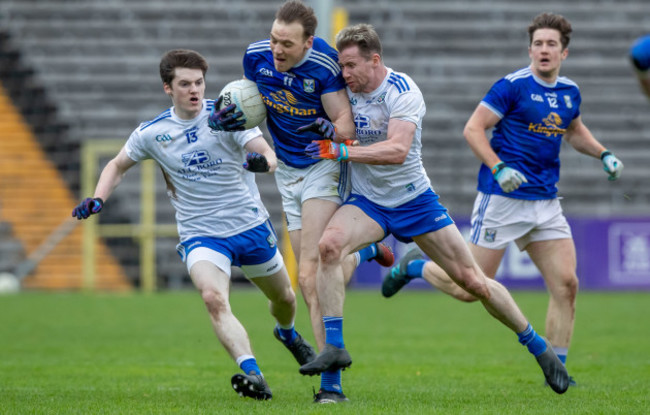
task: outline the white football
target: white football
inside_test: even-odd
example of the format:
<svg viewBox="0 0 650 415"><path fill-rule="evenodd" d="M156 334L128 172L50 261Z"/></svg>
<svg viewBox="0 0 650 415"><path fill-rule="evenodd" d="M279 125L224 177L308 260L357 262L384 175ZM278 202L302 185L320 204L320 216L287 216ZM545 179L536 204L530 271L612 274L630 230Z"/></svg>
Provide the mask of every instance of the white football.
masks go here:
<svg viewBox="0 0 650 415"><path fill-rule="evenodd" d="M237 107L236 111L241 111L246 122L244 125L245 129L250 129L259 126L264 120L266 116L266 107L263 102L258 89L256 83L246 79L241 79L228 83L222 90L219 95L223 97L220 109L234 103Z"/></svg>

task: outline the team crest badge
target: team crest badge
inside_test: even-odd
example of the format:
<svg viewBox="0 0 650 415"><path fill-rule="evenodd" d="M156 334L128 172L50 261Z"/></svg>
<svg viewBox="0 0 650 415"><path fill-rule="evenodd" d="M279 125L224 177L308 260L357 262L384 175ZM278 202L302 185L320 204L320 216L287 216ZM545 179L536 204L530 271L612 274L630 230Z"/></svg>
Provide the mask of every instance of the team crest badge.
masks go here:
<svg viewBox="0 0 650 415"><path fill-rule="evenodd" d="M314 79L304 79L303 82L303 88L305 92L309 93L313 93L315 90L315 83Z"/></svg>
<svg viewBox="0 0 650 415"><path fill-rule="evenodd" d="M564 95L563 97L567 108L571 109L573 107L571 99L572 98L568 95Z"/></svg>
<svg viewBox="0 0 650 415"><path fill-rule="evenodd" d="M484 236L484 240L487 242L494 242L496 238L496 235L497 231L493 229L486 229L485 232Z"/></svg>

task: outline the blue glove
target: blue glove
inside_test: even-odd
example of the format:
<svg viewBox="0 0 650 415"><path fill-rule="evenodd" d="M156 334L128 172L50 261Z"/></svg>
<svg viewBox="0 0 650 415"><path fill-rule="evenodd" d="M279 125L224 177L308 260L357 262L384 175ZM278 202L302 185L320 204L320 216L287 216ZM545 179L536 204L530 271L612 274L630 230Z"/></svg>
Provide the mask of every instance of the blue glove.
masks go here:
<svg viewBox="0 0 650 415"><path fill-rule="evenodd" d="M243 164L244 169L253 172L268 172L270 169L267 159L262 155L258 153L253 152L246 155L246 160Z"/></svg>
<svg viewBox="0 0 650 415"><path fill-rule="evenodd" d="M102 210L104 202L101 198L85 198L79 205L74 208L71 215L79 220L86 219L93 214L99 213Z"/></svg>
<svg viewBox="0 0 650 415"><path fill-rule="evenodd" d="M505 162L499 162L491 170L494 178L505 193L509 193L519 188L522 183L527 183L527 179L522 173L515 169L506 166Z"/></svg>
<svg viewBox="0 0 650 415"><path fill-rule="evenodd" d="M603 170L609 174L608 180L613 181L617 179L620 175L622 171L624 166L622 162L614 155L610 151L606 150L601 153L600 157L603 164Z"/></svg>
<svg viewBox="0 0 650 415"><path fill-rule="evenodd" d="M220 96L215 102L208 119L208 126L214 131L242 131L246 129L243 126L246 121L243 117L243 113L240 111L235 112L236 106L235 104L231 104L217 111L222 101L223 96Z"/></svg>
<svg viewBox="0 0 650 415"><path fill-rule="evenodd" d="M333 123L325 118L319 117L313 122L307 125L299 127L296 131L300 133L307 131L313 132L321 136L326 139L333 140L335 136L336 132L336 128Z"/></svg>

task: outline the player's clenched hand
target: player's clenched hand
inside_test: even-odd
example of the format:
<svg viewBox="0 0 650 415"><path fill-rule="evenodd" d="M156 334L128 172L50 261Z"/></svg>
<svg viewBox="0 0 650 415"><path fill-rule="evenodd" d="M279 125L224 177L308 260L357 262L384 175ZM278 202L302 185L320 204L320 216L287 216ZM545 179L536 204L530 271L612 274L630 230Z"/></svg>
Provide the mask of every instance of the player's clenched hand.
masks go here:
<svg viewBox="0 0 650 415"><path fill-rule="evenodd" d="M504 192L509 193L519 188L522 183L526 183L528 182L525 176L517 170L509 167L503 162L498 162L492 169L492 173L494 178Z"/></svg>
<svg viewBox="0 0 650 415"><path fill-rule="evenodd" d="M336 128L333 123L326 119L321 117L319 117L313 122L307 125L299 127L296 131L299 133L302 133L308 131L316 133L326 139L333 140L336 134Z"/></svg>
<svg viewBox="0 0 650 415"><path fill-rule="evenodd" d="M265 156L258 153L253 152L246 155L246 162L243 163L243 167L247 170L254 172L267 172L271 169Z"/></svg>
<svg viewBox="0 0 650 415"><path fill-rule="evenodd" d="M348 151L347 146L343 143L339 143L329 140L319 140L313 141L305 148L305 153L309 156L316 159L323 159L344 160L348 160Z"/></svg>
<svg viewBox="0 0 650 415"><path fill-rule="evenodd" d="M72 216L77 218L78 220L85 219L92 215L100 212L102 208L104 203L101 198L85 198L79 205L74 208L72 212Z"/></svg>
<svg viewBox="0 0 650 415"><path fill-rule="evenodd" d="M231 104L217 111L223 98L221 95L215 102L208 119L208 126L215 131L242 131L246 128L243 127L246 121L243 117L243 113L240 111L235 112L236 106L235 104Z"/></svg>
<svg viewBox="0 0 650 415"><path fill-rule="evenodd" d="M606 150L601 153L600 157L603 164L603 170L609 174L608 180L612 181L617 179L620 175L622 171L624 166L622 162L613 154L610 151Z"/></svg>

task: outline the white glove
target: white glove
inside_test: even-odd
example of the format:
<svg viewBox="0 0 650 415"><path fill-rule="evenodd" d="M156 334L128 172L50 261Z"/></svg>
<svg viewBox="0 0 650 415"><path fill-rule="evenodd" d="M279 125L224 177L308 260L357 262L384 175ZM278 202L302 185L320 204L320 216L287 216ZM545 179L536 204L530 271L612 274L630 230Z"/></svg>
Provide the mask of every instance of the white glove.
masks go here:
<svg viewBox="0 0 650 415"><path fill-rule="evenodd" d="M622 171L624 166L622 162L613 154L610 151L606 150L601 153L600 157L603 164L603 170L609 174L608 180L612 181L618 179Z"/></svg>
<svg viewBox="0 0 650 415"><path fill-rule="evenodd" d="M509 193L519 188L522 183L526 183L528 182L525 176L520 172L512 168L506 166L504 162L498 162L492 169L492 173L494 178L498 183L504 192Z"/></svg>

